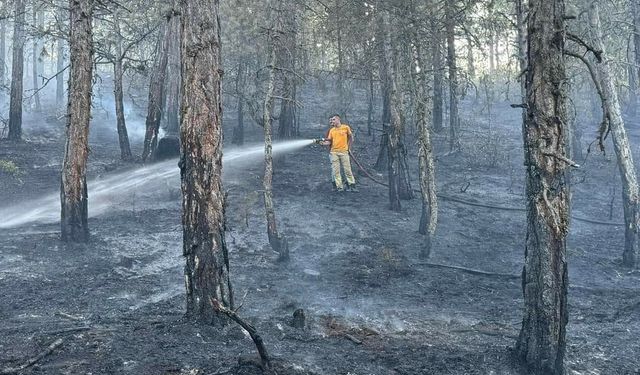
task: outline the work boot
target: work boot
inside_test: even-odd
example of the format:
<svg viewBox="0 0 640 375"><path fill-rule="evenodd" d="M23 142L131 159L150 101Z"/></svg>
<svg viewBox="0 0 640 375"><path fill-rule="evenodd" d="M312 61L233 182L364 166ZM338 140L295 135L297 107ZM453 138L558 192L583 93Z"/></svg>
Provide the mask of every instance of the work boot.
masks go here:
<svg viewBox="0 0 640 375"><path fill-rule="evenodd" d="M342 187L337 187L336 190L338 192L343 192L344 190L344 188Z"/></svg>
<svg viewBox="0 0 640 375"><path fill-rule="evenodd" d="M349 190L347 191L355 192L359 192L359 190L356 186L355 184L350 184L347 189Z"/></svg>

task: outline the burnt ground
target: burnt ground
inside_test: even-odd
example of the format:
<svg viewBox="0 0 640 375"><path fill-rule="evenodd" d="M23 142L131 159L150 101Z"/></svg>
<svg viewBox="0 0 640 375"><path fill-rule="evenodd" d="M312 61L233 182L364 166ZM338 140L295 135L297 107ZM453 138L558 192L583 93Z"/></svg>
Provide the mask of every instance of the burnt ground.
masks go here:
<svg viewBox="0 0 640 375"><path fill-rule="evenodd" d="M281 264L267 244L260 194L262 161L258 159L239 168L226 167L225 188L229 190L228 213L232 281L241 316L252 322L262 335L280 374L526 374L510 354L519 330L522 301L518 276L523 262L524 212L476 206L441 199L437 235L429 262L481 270L492 274L482 275L432 266L418 257L422 240L416 229L420 213L420 198L403 202L403 212L389 212L386 189L359 174L360 193L332 193L326 149L310 146L277 159L274 187L279 228L290 239L291 261ZM220 329L183 320L184 309L179 185L156 186L145 194L116 200L111 211L90 219L92 241L84 246L61 243L56 223L32 223L0 232L0 369L21 366L60 338L63 343L23 373L72 374L260 374L251 364L239 364L238 357L255 356L255 348L246 334L234 324ZM623 227L573 220L569 240L569 317L566 366L568 374L639 374L640 274L621 267ZM439 193L467 201L496 206L523 207L523 176L519 113L503 104L494 108L500 120L489 119L486 111L467 102L463 116L463 152L447 155L445 134L435 135ZM30 201L57 190L63 143L59 121L26 116L28 141L18 144L0 142L0 159L15 161L21 172L0 174L2 206ZM616 181L615 161L608 155L591 154L574 175L573 215L613 223L621 221L620 183ZM90 174L93 179L132 167L119 162L116 140L111 133L92 130ZM367 168L376 160L377 143L365 135L361 113L354 113L352 124L358 131L356 154ZM292 312L304 308L308 320L304 331L290 326ZM312 118L319 125L302 127L305 138L321 137L326 121ZM639 124L630 124L632 145L640 144ZM409 156L414 170L415 151L410 144ZM585 140L594 134L585 126ZM38 126L48 122L47 133Z"/></svg>

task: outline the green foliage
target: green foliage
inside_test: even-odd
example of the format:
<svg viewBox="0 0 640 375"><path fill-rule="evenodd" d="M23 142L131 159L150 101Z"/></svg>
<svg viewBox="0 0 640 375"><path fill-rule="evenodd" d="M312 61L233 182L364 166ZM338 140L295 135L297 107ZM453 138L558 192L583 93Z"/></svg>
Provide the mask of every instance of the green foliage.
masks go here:
<svg viewBox="0 0 640 375"><path fill-rule="evenodd" d="M9 175L16 179L21 185L23 182L21 178L25 173L20 167L10 160L0 159L0 173Z"/></svg>

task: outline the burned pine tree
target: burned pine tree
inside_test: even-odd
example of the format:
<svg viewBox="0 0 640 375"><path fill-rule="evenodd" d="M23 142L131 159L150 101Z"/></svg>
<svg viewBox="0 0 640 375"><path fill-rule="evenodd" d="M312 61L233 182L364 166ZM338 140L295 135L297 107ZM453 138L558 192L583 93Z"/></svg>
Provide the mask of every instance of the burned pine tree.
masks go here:
<svg viewBox="0 0 640 375"><path fill-rule="evenodd" d="M10 98L9 119L9 129L8 138L15 141L21 140L22 136L23 88L24 58L25 30L24 32L25 14L25 4L24 0L14 0L14 25L12 49L13 49Z"/></svg>
<svg viewBox="0 0 640 375"><path fill-rule="evenodd" d="M289 139L298 135L296 110L297 82L296 70L297 42L296 38L297 32L297 2L290 0L287 0L279 2L281 9L278 10L281 29L277 45L278 51L276 57L276 62L281 80L281 90L280 110L278 120L278 137L282 139Z"/></svg>
<svg viewBox="0 0 640 375"><path fill-rule="evenodd" d="M264 157L265 163L265 168L263 180L265 213L266 218L268 239L272 249L278 253L281 260L287 260L289 256L288 243L286 237L278 233L274 204L273 203L273 190L272 186L273 174L272 139L272 119L274 93L276 81L276 65L277 61L276 54L280 34L279 27L281 24L279 15L271 9L273 20L273 28L267 31L268 47L269 58L268 61L268 76L263 104L263 112L262 123L264 130L265 153Z"/></svg>
<svg viewBox="0 0 640 375"><path fill-rule="evenodd" d="M569 211L570 197L568 176L567 139L567 80L564 57L565 23L564 0L530 0L527 26L528 44L528 68L526 74L526 117L523 128L526 175L526 205L527 225L525 245L525 263L522 274L522 283L524 298L524 316L516 347L517 356L536 374L564 374L563 361L565 353L566 324L568 319L567 304L567 290L568 282L566 256L566 237L569 230Z"/></svg>
<svg viewBox="0 0 640 375"><path fill-rule="evenodd" d="M168 56L168 47L171 36L169 24L172 13L167 18L166 24L162 27L160 32L156 50L156 57L150 80L145 128L146 128L142 155L142 160L145 161L153 155L157 146L158 140L158 134L163 113L163 107L165 95L165 81L167 72Z"/></svg>
<svg viewBox="0 0 640 375"><path fill-rule="evenodd" d="M458 76L456 55L455 46L455 37L456 15L455 1L450 0L445 3L445 24L447 48L447 62L449 77L449 129L450 133L449 140L449 145L450 151L454 151L459 150L460 146L459 121L458 110Z"/></svg>
<svg viewBox="0 0 640 375"><path fill-rule="evenodd" d="M393 63L391 39L389 30L389 14L385 9L379 9L377 16L377 35L380 73L382 84L383 106L383 136L387 141L381 144L381 149L386 146L390 209L396 211L401 209L400 199L410 199L412 195L406 171L406 153L403 141L403 128L401 112L401 106Z"/></svg>
<svg viewBox="0 0 640 375"><path fill-rule="evenodd" d="M180 165L183 200L183 254L186 258L185 275L187 317L211 323L225 323L223 314L215 311L209 303L213 298L226 307L233 308L233 297L229 274L229 260L225 237L225 198L222 186L222 124L221 84L222 76L220 41L220 27L218 15L219 0L180 0L182 29L181 54L183 58L182 73L182 87L181 150Z"/></svg>
<svg viewBox="0 0 640 375"><path fill-rule="evenodd" d="M165 114L167 136L173 137L177 137L179 133L180 119L180 100L181 92L180 88L181 74L180 31L180 15L177 9L171 10L171 17L168 24L169 32L167 70L167 80Z"/></svg>
<svg viewBox="0 0 640 375"><path fill-rule="evenodd" d="M79 242L85 242L89 239L86 172L87 167L89 124L90 120L93 71L92 19L94 4L93 0L70 0L69 4L70 12L70 57L71 67L68 94L65 154L63 159L61 185L61 236L64 241Z"/></svg>
<svg viewBox="0 0 640 375"><path fill-rule="evenodd" d="M123 76L124 72L123 65L123 61L126 51L123 51L123 39L119 23L120 21L116 15L114 18L115 48L115 55L112 61L114 72L114 93L116 117L116 123L121 156L122 160L127 161L131 160L133 156L131 151L124 113L123 90Z"/></svg>
<svg viewBox="0 0 640 375"><path fill-rule="evenodd" d="M66 39L59 35L56 39L57 48L56 49L56 65L57 69L56 84L56 105L59 107L64 104L64 78L65 60L64 56L65 52L65 47ZM66 27L63 21L65 17L66 11L63 6L59 5L56 11L56 15L59 31L60 34Z"/></svg>

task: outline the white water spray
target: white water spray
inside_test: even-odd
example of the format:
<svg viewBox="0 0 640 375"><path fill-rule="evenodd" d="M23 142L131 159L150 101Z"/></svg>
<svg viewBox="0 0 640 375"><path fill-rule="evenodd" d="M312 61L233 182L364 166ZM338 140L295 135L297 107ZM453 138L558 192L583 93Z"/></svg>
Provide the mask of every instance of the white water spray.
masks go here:
<svg viewBox="0 0 640 375"><path fill-rule="evenodd" d="M103 176L87 183L89 216L93 217L111 211L123 210L125 203L135 201L137 197L142 196L147 192L165 188L169 186L179 186L179 171L177 158L136 169ZM10 228L34 222L45 223L59 222L60 216L60 196L58 192L49 194L43 198L0 209L0 228ZM223 154L223 168L226 169L243 161L258 160L264 155L264 145L255 145L248 148L233 149ZM313 140L297 140L292 141L273 143L273 155L283 154L300 149L313 143Z"/></svg>

